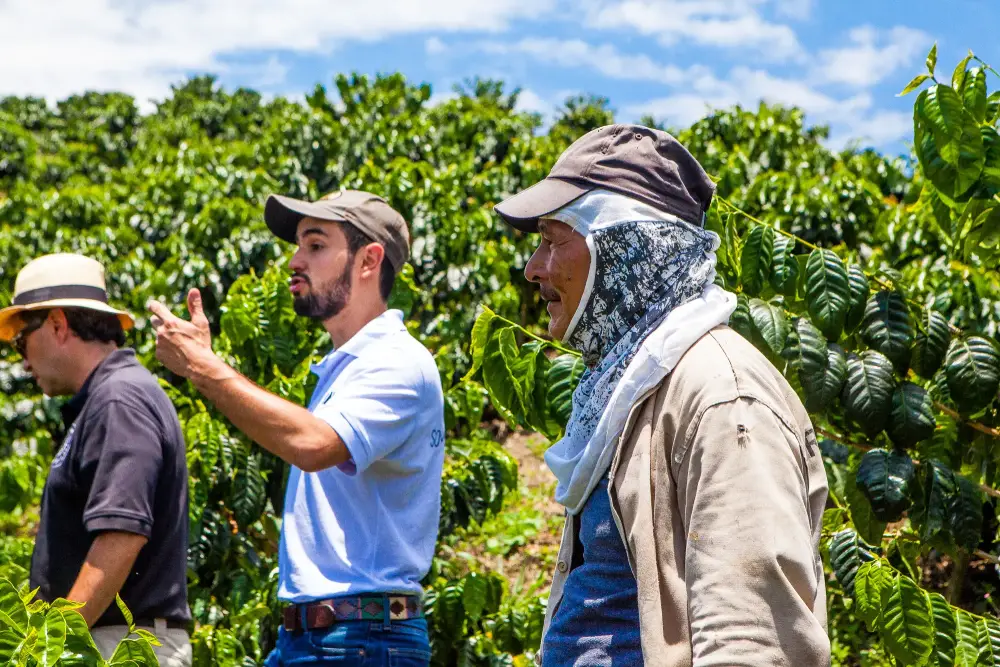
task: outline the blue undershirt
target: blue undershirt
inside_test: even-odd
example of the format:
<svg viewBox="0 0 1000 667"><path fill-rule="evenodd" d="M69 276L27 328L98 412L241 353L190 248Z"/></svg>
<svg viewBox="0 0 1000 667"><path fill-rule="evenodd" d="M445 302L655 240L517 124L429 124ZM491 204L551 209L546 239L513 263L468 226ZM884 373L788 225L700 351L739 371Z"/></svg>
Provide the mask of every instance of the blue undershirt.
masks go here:
<svg viewBox="0 0 1000 667"><path fill-rule="evenodd" d="M544 667L609 667L642 665L637 584L628 562L626 550L612 516L606 476L594 490L579 515L579 547L582 543L582 561L568 574L561 600L544 639L542 654Z"/></svg>

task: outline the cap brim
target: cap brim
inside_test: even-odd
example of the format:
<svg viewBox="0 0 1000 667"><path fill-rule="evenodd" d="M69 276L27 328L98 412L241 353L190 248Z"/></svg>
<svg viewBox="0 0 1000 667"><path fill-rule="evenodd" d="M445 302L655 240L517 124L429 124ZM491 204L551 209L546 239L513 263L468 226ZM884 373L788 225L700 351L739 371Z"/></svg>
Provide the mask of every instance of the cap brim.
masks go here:
<svg viewBox="0 0 1000 667"><path fill-rule="evenodd" d="M517 229L527 232L537 232L539 218L556 211L593 189L593 186L576 184L572 182L555 178L547 178L496 205L494 209L506 223Z"/></svg>
<svg viewBox="0 0 1000 667"><path fill-rule="evenodd" d="M18 315L23 312L63 307L68 308L84 308L116 315L126 331L134 327L134 318L128 312L116 309L109 305L94 300L65 298L17 306L12 306L0 310L0 341L7 342L12 341L22 327Z"/></svg>
<svg viewBox="0 0 1000 667"><path fill-rule="evenodd" d="M308 217L337 222L344 222L341 217L331 217L329 209L316 203L304 201L281 195L270 195L265 203L264 216L265 222L269 229L278 237L288 242L295 243L298 224L303 218Z"/></svg>

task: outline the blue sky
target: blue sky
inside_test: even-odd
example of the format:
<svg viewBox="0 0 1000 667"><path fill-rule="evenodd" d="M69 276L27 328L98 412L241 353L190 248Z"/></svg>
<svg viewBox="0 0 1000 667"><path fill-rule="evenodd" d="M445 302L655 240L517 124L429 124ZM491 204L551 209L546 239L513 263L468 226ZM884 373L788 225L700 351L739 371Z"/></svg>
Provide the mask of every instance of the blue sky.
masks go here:
<svg viewBox="0 0 1000 667"><path fill-rule="evenodd" d="M895 95L922 68L927 49L936 41L939 48L939 75L944 79L970 48L1000 70L1000 1L992 0L673 0L155 0L0 0L0 25L5 26L5 40L0 45L0 94L41 95L54 99L85 90L125 90L148 107L188 74L214 72L226 87L248 86L267 93L300 97L317 83L329 85L335 72L402 72L413 82L430 82L438 100L448 96L455 84L474 76L499 78L522 90L520 106L551 118L568 94L591 93L608 97L620 120L634 120L647 112L673 127L684 127L711 108L756 104L760 99L802 106L811 122L831 126L830 146L839 148L853 139L890 153L905 151L911 131L911 99ZM1000 79L992 78L991 89L1000 88Z"/></svg>

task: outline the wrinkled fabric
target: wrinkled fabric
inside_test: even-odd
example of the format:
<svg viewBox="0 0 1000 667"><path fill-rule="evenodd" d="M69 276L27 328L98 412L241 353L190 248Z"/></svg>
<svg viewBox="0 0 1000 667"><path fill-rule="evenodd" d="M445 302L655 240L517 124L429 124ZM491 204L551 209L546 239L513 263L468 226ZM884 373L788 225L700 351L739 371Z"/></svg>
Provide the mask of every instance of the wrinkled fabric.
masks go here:
<svg viewBox="0 0 1000 667"><path fill-rule="evenodd" d="M696 341L661 383L633 405L610 467L609 504L637 584L643 664L652 667L830 667L830 642L827 632L825 575L819 545L829 486L814 428L798 396L781 374L748 340L722 325ZM580 552L578 517L567 517L548 599L540 665L548 665L547 637L566 605L566 587Z"/></svg>
<svg viewBox="0 0 1000 667"><path fill-rule="evenodd" d="M596 189L549 216L570 225L585 237L591 256L587 285L563 342L580 351L587 366L574 393L572 413L564 437L548 450L545 460L557 478L556 500L576 515L609 466L615 438L621 432L630 406L644 393L663 379L694 342L713 327L727 322L736 305L736 297L714 285L718 235L616 194Z"/></svg>

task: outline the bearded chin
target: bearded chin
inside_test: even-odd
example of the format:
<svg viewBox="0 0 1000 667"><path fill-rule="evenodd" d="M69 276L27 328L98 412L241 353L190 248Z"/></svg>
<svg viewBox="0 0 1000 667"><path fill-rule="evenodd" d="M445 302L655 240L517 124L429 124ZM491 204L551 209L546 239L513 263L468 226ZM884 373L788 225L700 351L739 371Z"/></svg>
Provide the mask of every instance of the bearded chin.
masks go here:
<svg viewBox="0 0 1000 667"><path fill-rule="evenodd" d="M350 272L344 272L346 274L325 289L319 294L314 293L304 296L295 296L293 300L293 308L297 315L324 321L340 313L347 305L351 290Z"/></svg>

